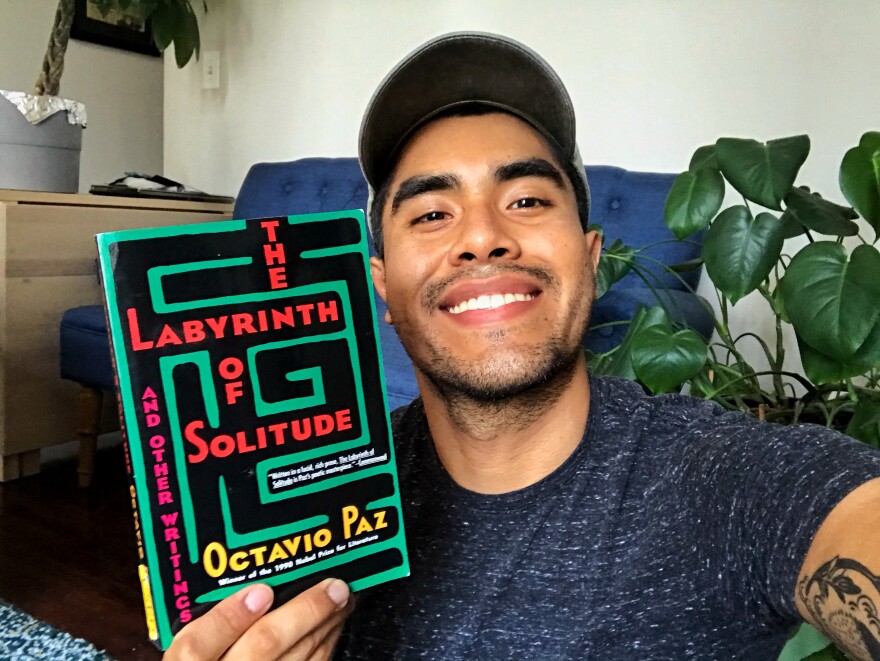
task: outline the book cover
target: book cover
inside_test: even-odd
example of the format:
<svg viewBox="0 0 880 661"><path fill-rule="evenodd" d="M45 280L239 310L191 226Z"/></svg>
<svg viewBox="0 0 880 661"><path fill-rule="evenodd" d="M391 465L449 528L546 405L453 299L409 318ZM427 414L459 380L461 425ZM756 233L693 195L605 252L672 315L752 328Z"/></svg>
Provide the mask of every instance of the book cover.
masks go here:
<svg viewBox="0 0 880 661"><path fill-rule="evenodd" d="M99 234L97 240L129 470L143 594L150 638L165 650L175 632L223 598L249 584L264 581L276 590L276 606L330 575L341 579L357 590L408 575L409 571L368 259L366 226L360 210L335 213L206 223Z"/></svg>

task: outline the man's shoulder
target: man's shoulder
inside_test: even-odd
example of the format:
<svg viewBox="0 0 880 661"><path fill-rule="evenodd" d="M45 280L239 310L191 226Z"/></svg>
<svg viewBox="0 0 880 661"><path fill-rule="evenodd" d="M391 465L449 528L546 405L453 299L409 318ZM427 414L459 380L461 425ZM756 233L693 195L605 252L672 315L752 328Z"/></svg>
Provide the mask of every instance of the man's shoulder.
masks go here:
<svg viewBox="0 0 880 661"><path fill-rule="evenodd" d="M839 452L861 457L868 449L862 443L824 426L809 424L784 425L760 420L744 412L727 410L716 402L678 393L648 395L637 383L614 377L594 377L601 394L599 412L603 431L613 433L617 438L630 437L639 450L652 452L679 469L688 465L697 456L704 465L714 461L743 462L742 470L748 469L748 464L759 467L793 466Z"/></svg>
<svg viewBox="0 0 880 661"><path fill-rule="evenodd" d="M623 378L610 376L591 376L591 385L595 392L594 400L598 402L604 417L611 416L627 419L639 418L649 420L653 424L671 423L679 427L686 423L693 423L703 420L716 424L719 417L725 416L729 413L715 402L679 393L671 393L656 395L649 394L638 383ZM734 413L733 418L740 421L748 420L748 416Z"/></svg>

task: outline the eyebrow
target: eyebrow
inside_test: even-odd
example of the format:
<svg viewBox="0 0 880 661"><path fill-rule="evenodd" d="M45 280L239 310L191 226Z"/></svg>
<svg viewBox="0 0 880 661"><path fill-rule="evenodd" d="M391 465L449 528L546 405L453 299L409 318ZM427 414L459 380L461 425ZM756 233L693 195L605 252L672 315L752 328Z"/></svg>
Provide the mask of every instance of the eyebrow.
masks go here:
<svg viewBox="0 0 880 661"><path fill-rule="evenodd" d="M460 188L460 181L454 174L437 174L435 175L418 175L410 178L401 183L392 200L392 214L396 212L403 203L411 199L424 194L436 191L454 190Z"/></svg>
<svg viewBox="0 0 880 661"><path fill-rule="evenodd" d="M564 190L565 188L563 176L559 169L548 161L541 158L531 158L524 160L518 161L499 166L494 173L495 180L500 183L520 178L531 177L538 177L550 180L559 188Z"/></svg>

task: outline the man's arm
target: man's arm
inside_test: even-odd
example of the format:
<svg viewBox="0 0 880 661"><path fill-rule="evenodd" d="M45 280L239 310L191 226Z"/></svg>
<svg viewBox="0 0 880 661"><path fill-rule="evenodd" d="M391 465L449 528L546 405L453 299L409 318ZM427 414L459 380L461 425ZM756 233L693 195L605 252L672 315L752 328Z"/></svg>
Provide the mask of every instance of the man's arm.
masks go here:
<svg viewBox="0 0 880 661"><path fill-rule="evenodd" d="M820 527L812 543L800 572L796 588L796 603L799 611L806 620L820 630L851 658L858 660L880 660L880 477L864 484L845 497L831 512Z"/></svg>

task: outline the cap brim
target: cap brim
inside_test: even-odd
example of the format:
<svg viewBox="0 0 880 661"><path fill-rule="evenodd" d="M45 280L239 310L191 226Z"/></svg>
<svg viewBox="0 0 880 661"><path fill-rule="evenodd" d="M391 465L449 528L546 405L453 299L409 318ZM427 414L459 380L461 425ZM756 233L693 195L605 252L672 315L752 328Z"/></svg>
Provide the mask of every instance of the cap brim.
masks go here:
<svg viewBox="0 0 880 661"><path fill-rule="evenodd" d="M570 159L576 151L574 110L569 96L562 82L550 66L536 53L520 43L497 35L471 32L447 34L428 42L406 57L381 83L369 104L361 126L359 144L361 167L370 186L375 189L386 179L401 147L417 128L442 111L458 105L477 102L498 107L519 116L556 142Z"/></svg>

